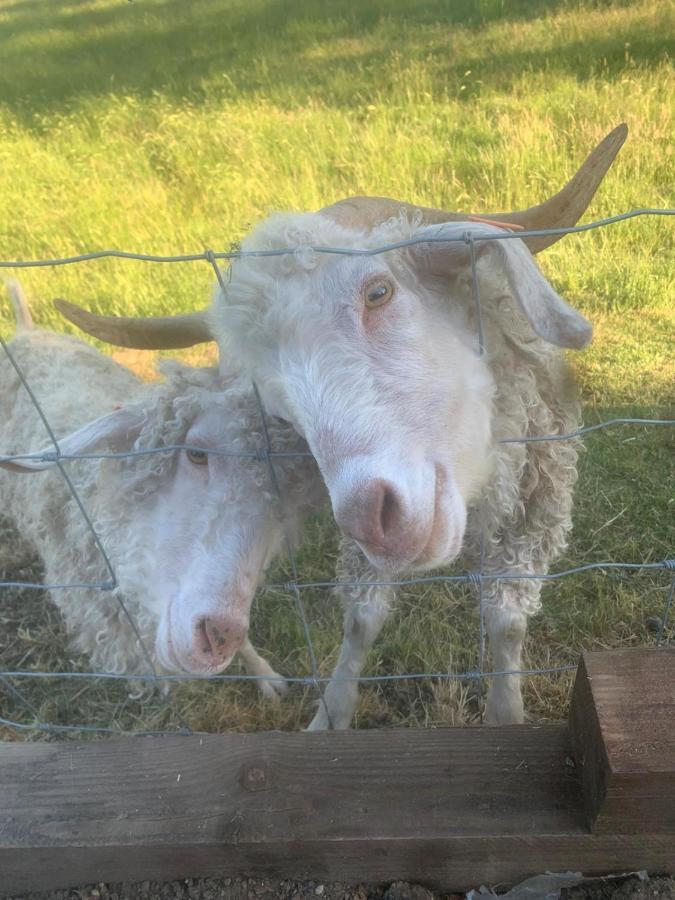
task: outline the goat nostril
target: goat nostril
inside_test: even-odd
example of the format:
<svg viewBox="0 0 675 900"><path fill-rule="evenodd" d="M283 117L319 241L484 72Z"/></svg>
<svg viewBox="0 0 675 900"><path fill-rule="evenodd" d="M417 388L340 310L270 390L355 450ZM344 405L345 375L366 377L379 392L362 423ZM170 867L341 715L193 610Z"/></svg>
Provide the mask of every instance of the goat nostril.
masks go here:
<svg viewBox="0 0 675 900"><path fill-rule="evenodd" d="M395 493L385 485L383 488L379 513L379 522L382 534L387 535L395 524L399 514L399 505Z"/></svg>
<svg viewBox="0 0 675 900"><path fill-rule="evenodd" d="M360 543L383 550L399 539L406 524L405 517L405 506L396 487L383 479L376 478L361 487L359 491L349 495L347 502L336 510L339 524L345 533Z"/></svg>
<svg viewBox="0 0 675 900"><path fill-rule="evenodd" d="M207 627L207 619L200 619L197 625L197 632L202 644L202 652L206 655L211 655L213 649L211 643Z"/></svg>
<svg viewBox="0 0 675 900"><path fill-rule="evenodd" d="M197 634L202 646L202 651L205 655L210 656L217 655L218 649L222 648L226 643L226 639L217 626L212 620L207 617L199 620L197 624ZM226 633L229 629L225 626L221 631Z"/></svg>

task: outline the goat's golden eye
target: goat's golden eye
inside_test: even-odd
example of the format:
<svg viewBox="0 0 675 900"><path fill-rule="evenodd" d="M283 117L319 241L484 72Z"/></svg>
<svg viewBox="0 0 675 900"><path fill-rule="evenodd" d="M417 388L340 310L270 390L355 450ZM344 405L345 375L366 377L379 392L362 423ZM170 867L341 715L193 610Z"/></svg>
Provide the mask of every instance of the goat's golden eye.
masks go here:
<svg viewBox="0 0 675 900"><path fill-rule="evenodd" d="M373 309L382 306L391 300L394 292L393 284L389 281L383 279L371 282L366 286L364 292L365 304L368 309Z"/></svg>
<svg viewBox="0 0 675 900"><path fill-rule="evenodd" d="M193 449L188 449L186 452L186 456L191 463L198 465L204 465L208 464L208 454L206 451Z"/></svg>

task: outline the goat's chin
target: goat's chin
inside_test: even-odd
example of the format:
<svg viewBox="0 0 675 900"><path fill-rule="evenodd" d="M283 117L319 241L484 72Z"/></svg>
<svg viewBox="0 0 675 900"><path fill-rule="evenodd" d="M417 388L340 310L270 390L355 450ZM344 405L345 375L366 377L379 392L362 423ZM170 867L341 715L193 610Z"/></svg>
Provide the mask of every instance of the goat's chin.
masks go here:
<svg viewBox="0 0 675 900"><path fill-rule="evenodd" d="M235 654L223 662L218 664L207 663L194 659L190 653L180 653L175 650L173 644L170 640L166 643L157 642L155 648L155 654L161 666L169 673L189 675L196 678L206 678L221 673L230 665Z"/></svg>
<svg viewBox="0 0 675 900"><path fill-rule="evenodd" d="M430 570L449 565L455 561L462 551L464 531L458 532L454 531L445 535L442 539L428 546L423 554L416 560L411 568L417 572Z"/></svg>
<svg viewBox="0 0 675 900"><path fill-rule="evenodd" d="M192 676L197 678L201 677L206 678L221 673L228 668L232 661L232 657L223 663L217 665L203 664L188 660L181 665L181 671Z"/></svg>
<svg viewBox="0 0 675 900"><path fill-rule="evenodd" d="M178 661L177 657L174 652L170 642L159 641L159 634L155 644L155 655L163 670L170 674L185 674L185 671Z"/></svg>
<svg viewBox="0 0 675 900"><path fill-rule="evenodd" d="M431 537L421 552L414 558L386 555L365 544L359 544L364 554L372 565L379 571L392 576L417 573L427 571L449 565L456 560L462 551L464 532L464 527L459 528L455 527L448 528L435 522L432 531Z"/></svg>

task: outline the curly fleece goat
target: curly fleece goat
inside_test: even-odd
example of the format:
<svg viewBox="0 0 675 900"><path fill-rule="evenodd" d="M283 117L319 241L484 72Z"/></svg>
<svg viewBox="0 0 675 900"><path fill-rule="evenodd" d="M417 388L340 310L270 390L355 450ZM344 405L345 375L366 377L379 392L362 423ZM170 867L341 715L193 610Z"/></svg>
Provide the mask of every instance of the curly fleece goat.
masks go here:
<svg viewBox="0 0 675 900"><path fill-rule="evenodd" d="M27 308L17 285L10 286L17 313L18 333L8 346L40 403L64 453L153 449L188 443L198 448L117 459L67 460L63 462L109 556L118 582L115 590L55 589L50 594L64 617L75 647L89 655L94 668L115 673L147 672L147 660L121 606L122 599L159 671L185 671L202 676L223 670L238 650L249 672L266 678L257 682L264 695L274 699L285 692L285 683L252 648L246 635L251 601L267 566L284 548L284 528L295 537L306 515L324 503L324 488L311 457L288 457L276 465L285 522L263 461L207 453L218 446L228 452L254 454L265 445L258 407L249 382L215 369L195 369L172 362L162 364L165 383L144 386L132 373L77 339L32 328ZM0 468L0 508L25 540L32 544L44 563L46 583L83 583L107 581L110 576L88 527L60 473L52 464L17 460ZM52 448L35 408L5 353L0 351L0 450L7 455ZM295 453L307 448L290 427L272 418L267 422L275 449Z"/></svg>

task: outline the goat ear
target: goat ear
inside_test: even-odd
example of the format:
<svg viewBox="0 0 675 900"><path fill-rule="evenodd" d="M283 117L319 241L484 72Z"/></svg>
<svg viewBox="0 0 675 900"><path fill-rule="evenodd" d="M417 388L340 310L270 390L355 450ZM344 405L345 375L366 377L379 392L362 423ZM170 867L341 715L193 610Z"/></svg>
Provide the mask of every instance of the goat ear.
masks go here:
<svg viewBox="0 0 675 900"><path fill-rule="evenodd" d="M485 261L496 273L505 276L510 291L521 307L535 332L548 342L566 348L581 349L591 341L592 325L560 297L545 278L522 240L515 238L485 241L480 238L492 234L503 234L503 229L482 224L479 230L472 230L477 260ZM420 229L415 236L428 236L434 242L416 245L413 252L418 258L418 264L426 266L433 274L454 276L467 269L470 260L468 246L463 241L443 242L442 238L463 236L467 231L466 222Z"/></svg>
<svg viewBox="0 0 675 900"><path fill-rule="evenodd" d="M123 408L94 420L71 434L57 440L61 455L67 457L91 452L103 442L116 445L127 445L137 437L143 425L143 416L137 411ZM53 468L57 463L54 445L49 445L34 453L35 457L45 456L45 459L28 459L0 460L0 467L10 471L25 474Z"/></svg>

